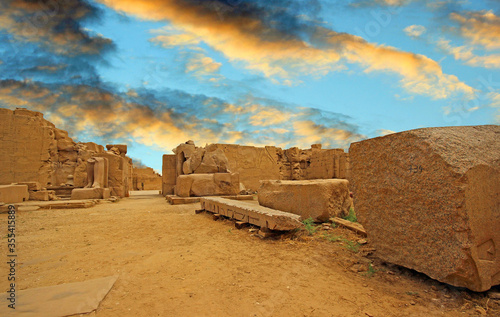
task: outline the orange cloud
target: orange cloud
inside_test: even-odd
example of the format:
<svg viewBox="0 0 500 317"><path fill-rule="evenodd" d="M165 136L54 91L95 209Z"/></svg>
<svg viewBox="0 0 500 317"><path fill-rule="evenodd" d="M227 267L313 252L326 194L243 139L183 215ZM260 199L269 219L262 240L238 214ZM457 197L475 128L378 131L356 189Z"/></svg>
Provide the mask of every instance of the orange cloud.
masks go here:
<svg viewBox="0 0 500 317"><path fill-rule="evenodd" d="M467 65L476 67L493 68L500 68L500 55L498 54L487 55L483 56L479 56L473 53L474 47L462 46L455 47L450 45L450 41L444 40L438 40L437 43L438 47L443 50L449 54L453 55L456 60L464 61Z"/></svg>
<svg viewBox="0 0 500 317"><path fill-rule="evenodd" d="M500 17L496 16L492 11L481 11L479 12L453 13L449 14L451 19L457 21L460 25L459 30L464 37L470 40L472 44L480 45L489 50L500 49Z"/></svg>

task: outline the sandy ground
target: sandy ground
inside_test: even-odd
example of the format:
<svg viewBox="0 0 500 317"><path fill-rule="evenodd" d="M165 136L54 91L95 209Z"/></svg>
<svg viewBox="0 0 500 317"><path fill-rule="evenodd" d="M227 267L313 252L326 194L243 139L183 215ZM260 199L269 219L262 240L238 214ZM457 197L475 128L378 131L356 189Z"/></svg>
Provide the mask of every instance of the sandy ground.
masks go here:
<svg viewBox="0 0 500 317"><path fill-rule="evenodd" d="M385 264L371 258L369 243L356 250L349 249L346 240L357 241L361 238L345 229L318 230L312 237L303 232L268 240L259 239L247 229L237 230L230 220L214 221L209 214L194 214L200 204L171 206L159 195L144 195L158 192L141 192L115 203L104 203L88 209L46 210L19 212L17 216L17 251L21 264L17 273L19 290L75 282L118 274L119 278L97 310L89 315L106 316L443 316L500 315L500 303L483 294L475 293L441 284L413 271ZM7 241L7 214L0 214L2 259L6 259ZM7 278L0 278L0 289L7 290ZM4 263L0 267L0 276L7 276L7 267ZM371 261L376 272L372 275L366 272ZM329 241L339 236L345 240Z"/></svg>

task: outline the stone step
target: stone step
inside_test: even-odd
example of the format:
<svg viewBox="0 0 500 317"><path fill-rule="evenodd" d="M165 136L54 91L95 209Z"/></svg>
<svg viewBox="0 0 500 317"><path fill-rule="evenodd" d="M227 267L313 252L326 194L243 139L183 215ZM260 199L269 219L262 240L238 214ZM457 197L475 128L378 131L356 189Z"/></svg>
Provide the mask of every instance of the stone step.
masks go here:
<svg viewBox="0 0 500 317"><path fill-rule="evenodd" d="M200 199L201 204L201 208L209 212L220 215L251 224L272 230L292 230L300 227L303 225L300 221L300 216L293 214L272 209L251 203L243 201L232 200L218 197L204 197Z"/></svg>

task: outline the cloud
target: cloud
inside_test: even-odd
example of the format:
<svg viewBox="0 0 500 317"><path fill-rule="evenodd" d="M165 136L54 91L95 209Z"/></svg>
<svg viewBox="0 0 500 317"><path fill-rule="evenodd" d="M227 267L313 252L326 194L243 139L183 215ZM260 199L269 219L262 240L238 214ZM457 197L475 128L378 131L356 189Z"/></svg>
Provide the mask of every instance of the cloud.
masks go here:
<svg viewBox="0 0 500 317"><path fill-rule="evenodd" d="M496 54L480 56L477 55L473 52L474 48L469 46L458 46L456 47L451 45L449 40L441 39L437 41L437 46L448 54L451 54L457 60L464 61L467 65L475 67L494 68L500 68L500 54Z"/></svg>
<svg viewBox="0 0 500 317"><path fill-rule="evenodd" d="M221 63L216 62L211 58L201 53L195 53L190 56L187 61L185 71L186 73L190 73L197 77L213 76L218 74L219 70L222 65Z"/></svg>
<svg viewBox="0 0 500 317"><path fill-rule="evenodd" d="M84 54L93 55L99 54L103 51L112 47L112 41L97 34L92 34L81 27L81 22L87 19L95 19L98 15L97 8L81 0L50 1L38 0L5 0L0 2L0 29L11 34L17 42L23 42L36 43L57 54L72 56Z"/></svg>
<svg viewBox="0 0 500 317"><path fill-rule="evenodd" d="M103 144L118 142L143 144L157 150L168 151L186 140L192 139L199 144L222 142L252 145L281 145L306 147L310 145L309 141L313 139L315 144L319 140L332 147L343 147L352 140L359 140L365 137L357 132L357 126L346 123L348 117L315 109L281 105L273 106L277 101L254 98L249 96L234 105L219 99L201 95L193 95L180 91L165 89L161 91L142 88L120 94L111 90L84 85L43 84L38 82L24 82L12 80L0 81L0 106L9 108L22 107L43 112L48 120L54 122L58 127L69 131L70 135L78 140L93 141Z"/></svg>
<svg viewBox="0 0 500 317"><path fill-rule="evenodd" d="M500 17L496 16L492 11L468 11L470 12L458 13L455 12L450 14L451 19L459 23L459 31L462 36L469 40L472 44L479 45L488 50L500 49Z"/></svg>
<svg viewBox="0 0 500 317"><path fill-rule="evenodd" d="M380 129L376 131L377 135L380 136L384 136L389 135L397 132L394 131L385 129Z"/></svg>
<svg viewBox="0 0 500 317"><path fill-rule="evenodd" d="M105 4L117 10L136 15L145 19L170 22L169 32L179 32L191 40L195 37L217 51L222 52L229 61L236 64L241 63L249 70L261 73L274 83L293 85L300 82L299 77L304 76L320 77L334 71L338 71L346 68L345 63L355 63L364 67L366 72L389 72L400 76L402 87L413 93L429 96L436 99L442 99L454 96L473 95L474 89L459 80L456 76L445 74L439 64L428 57L398 50L397 48L369 43L361 38L345 33L338 33L325 27L316 20L300 18L300 11L295 12L293 5L297 1L285 1L291 8L264 1L242 1L236 6L230 6L226 1L211 1L212 6L203 1L115 0L99 0ZM154 41L170 47L175 42L169 36L165 42L156 36ZM184 45L185 41L177 41Z"/></svg>
<svg viewBox="0 0 500 317"><path fill-rule="evenodd" d="M420 37L427 31L425 27L421 25L410 25L404 29L404 32L409 36L414 38L418 38Z"/></svg>

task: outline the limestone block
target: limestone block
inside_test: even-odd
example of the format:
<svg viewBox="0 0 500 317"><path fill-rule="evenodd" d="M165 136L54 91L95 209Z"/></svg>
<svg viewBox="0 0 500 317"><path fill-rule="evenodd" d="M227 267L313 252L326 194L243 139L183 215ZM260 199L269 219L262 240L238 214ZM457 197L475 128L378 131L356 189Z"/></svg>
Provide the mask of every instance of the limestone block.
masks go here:
<svg viewBox="0 0 500 317"><path fill-rule="evenodd" d="M205 196L211 196L216 195L217 192L213 174L202 174L198 175L185 175L193 178L193 182L191 188L190 196L200 197Z"/></svg>
<svg viewBox="0 0 500 317"><path fill-rule="evenodd" d="M27 185L0 185L0 202L7 203L17 203L29 200L29 196L28 187Z"/></svg>
<svg viewBox="0 0 500 317"><path fill-rule="evenodd" d="M258 200L260 205L267 207L300 215L302 219L306 219L310 217L317 221L327 221L331 217L341 217L348 214L351 201L349 194L348 181L341 179L330 179L328 180L274 181L261 181L261 185L258 192Z"/></svg>
<svg viewBox="0 0 500 317"><path fill-rule="evenodd" d="M424 273L433 278L455 286L466 287L474 291L484 291L500 282L500 126L468 126L418 129L353 143L349 149L352 185L358 218L367 231L370 242L381 259Z"/></svg>
<svg viewBox="0 0 500 317"><path fill-rule="evenodd" d="M77 162L78 154L78 152L76 151L60 151L58 152L59 156L59 162L67 162L65 161Z"/></svg>
<svg viewBox="0 0 500 317"><path fill-rule="evenodd" d="M17 185L27 185L29 191L38 191L42 189L42 187L40 183L35 181L31 182L18 182Z"/></svg>
<svg viewBox="0 0 500 317"><path fill-rule="evenodd" d="M29 193L29 200L42 201L49 201L50 199L50 193L55 194L55 192L53 191L46 190L38 191L34 191L30 190Z"/></svg>
<svg viewBox="0 0 500 317"><path fill-rule="evenodd" d="M177 178L177 182L175 186L176 195L182 197L190 197L194 196L196 197L220 195L237 195L239 192L239 176L236 172L232 174L228 173L217 173L213 174L199 174L181 175Z"/></svg>
<svg viewBox="0 0 500 317"><path fill-rule="evenodd" d="M72 190L71 195L71 200L97 199L106 199L110 197L110 189L108 188L76 188Z"/></svg>
<svg viewBox="0 0 500 317"><path fill-rule="evenodd" d="M174 193L174 187L176 183L176 155L163 155L162 174L162 195L169 195Z"/></svg>
<svg viewBox="0 0 500 317"><path fill-rule="evenodd" d="M56 140L65 139L69 139L68 133L67 131L56 128L52 130L54 130L55 138Z"/></svg>
<svg viewBox="0 0 500 317"><path fill-rule="evenodd" d="M214 176L214 183L216 187L216 195L237 195L240 191L239 173L215 173Z"/></svg>
<svg viewBox="0 0 500 317"><path fill-rule="evenodd" d="M228 160L224 153L221 149L216 148L212 151L206 151L203 157L203 159L198 168L193 172L198 174L207 173L224 173L228 171Z"/></svg>
<svg viewBox="0 0 500 317"><path fill-rule="evenodd" d="M180 197L190 197L190 193L192 184L194 179L188 175L181 175L177 177L177 179L175 187L175 194Z"/></svg>

